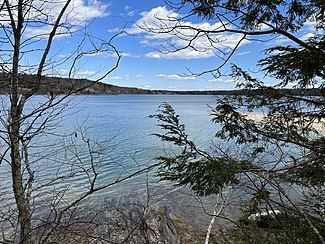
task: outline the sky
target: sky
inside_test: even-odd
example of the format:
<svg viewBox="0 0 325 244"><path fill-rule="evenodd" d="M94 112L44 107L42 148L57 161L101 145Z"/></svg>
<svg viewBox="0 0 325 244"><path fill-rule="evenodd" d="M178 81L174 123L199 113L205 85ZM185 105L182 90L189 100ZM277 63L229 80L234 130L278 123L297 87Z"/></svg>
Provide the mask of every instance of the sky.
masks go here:
<svg viewBox="0 0 325 244"><path fill-rule="evenodd" d="M76 50L88 50L92 47L88 39L84 39L86 33L92 37L93 43L99 46L99 39L107 41L113 36L123 30L123 34L116 37L112 42L122 55L119 66L116 70L101 81L107 83L122 86L150 89L179 90L227 90L235 88L236 81L228 76L215 77L209 73L199 76L194 75L216 67L223 62L222 52L228 53L230 48L235 46L242 36L238 34L216 35L210 37L221 40L212 48L207 37L200 37L194 44L195 48L185 48L176 52L165 52L175 47L185 47L187 42L184 38L194 34L183 29L180 33L183 39L178 38L174 35L166 33L162 34L150 32L146 29L158 29L165 26L169 27L176 22L166 20L176 18L183 18L187 13L187 8L176 14L164 1L156 0L143 0L139 1L129 0L73 0L73 6L69 9L67 18L70 24L86 28L72 29L76 33L63 35L54 39L54 43L51 52L52 56L63 60L71 54L75 54ZM246 40L241 43L237 51L222 70L224 74L229 73L231 62L253 72L259 70L255 62L264 55L263 50L275 44L289 44L290 42L282 37L274 36L270 42L256 42L252 40ZM113 67L117 58L115 54L111 52L101 51L97 53L88 53L78 60L73 72L76 77L95 80ZM220 23L196 17L192 17L182 20L182 24L208 29L217 29ZM47 72L59 76L67 76L73 58L47 69ZM42 35L48 28L35 25L25 29L25 36ZM298 36L305 38L314 34L308 23ZM25 63L37 63L38 56L35 52L32 56L27 54L23 59ZM57 16L59 9L51 7L48 11ZM270 83L275 82L265 77L258 77ZM36 45L45 45L44 39ZM164 22L158 21L157 17Z"/></svg>

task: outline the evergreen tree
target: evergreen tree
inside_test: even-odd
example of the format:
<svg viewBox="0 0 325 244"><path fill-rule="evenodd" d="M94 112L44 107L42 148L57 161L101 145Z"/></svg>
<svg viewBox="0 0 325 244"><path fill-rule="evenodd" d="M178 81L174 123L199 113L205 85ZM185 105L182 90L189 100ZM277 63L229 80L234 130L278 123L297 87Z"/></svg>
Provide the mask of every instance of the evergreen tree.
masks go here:
<svg viewBox="0 0 325 244"><path fill-rule="evenodd" d="M293 196L293 191L303 191L309 197L315 197L315 188L318 193L324 189L325 175L325 90L324 86L325 70L325 38L324 34L325 22L325 2L321 0L261 1L183 0L179 4L191 8L191 13L222 24L223 28L216 30L199 30L208 36L216 33L240 33L246 38L282 37L290 40L290 45L285 46L270 42L271 47L265 50L265 56L257 61L262 75L278 81L276 85L270 86L235 64L231 65L231 75L237 82L237 88L242 89L246 92L246 96L230 95L217 98L217 105L212 111L212 120L221 125L221 129L216 132L216 136L245 151L240 155L230 151L225 154L223 149L202 150L190 140L179 117L169 104L162 104L155 116L164 132L156 135L164 141L169 141L182 149L177 156L162 156L157 159L163 163L157 175L181 185L188 185L200 195L218 194L223 188L230 185L250 189L251 195L246 200L248 214L260 211L262 206L268 209L278 208L297 217L294 229L299 227L299 221L314 234L301 237L297 230L293 236L287 235L287 240L294 237L293 242L311 241L324 243L324 220L321 214L313 214L297 204L301 199ZM312 23L316 31L315 35L305 39L300 33L306 22ZM220 70L235 52L235 48L223 64L212 70L202 72L210 72L215 76L220 75ZM324 206L324 202L312 204L309 200L308 208ZM291 91L283 88L297 88Z"/></svg>

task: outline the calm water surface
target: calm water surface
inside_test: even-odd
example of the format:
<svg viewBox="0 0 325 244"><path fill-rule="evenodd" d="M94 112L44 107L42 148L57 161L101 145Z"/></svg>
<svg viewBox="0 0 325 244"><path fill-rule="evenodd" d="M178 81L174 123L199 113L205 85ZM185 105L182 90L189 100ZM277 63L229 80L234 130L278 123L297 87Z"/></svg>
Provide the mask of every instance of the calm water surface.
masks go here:
<svg viewBox="0 0 325 244"><path fill-rule="evenodd" d="M161 132L157 126L157 121L148 117L156 112L160 103L167 102L172 105L181 118L181 122L186 124L186 129L192 140L202 147L208 147L217 129L216 125L212 123L209 114L211 109L208 105L215 105L214 96L182 95L116 95L104 96L75 96L68 102L64 112L59 115L53 123L53 127L48 129L46 134L43 134L30 145L31 159L36 175L36 185L41 187L36 196L44 199L54 190L69 189L70 193L66 195L72 198L89 187L89 180L86 171L91 175L89 154L85 143L81 141L82 137L80 127L84 132L85 141L89 138L98 141L100 145L96 150L102 146L107 147L101 156L95 156L95 167L99 174L98 186L105 185L119 178L135 172L142 167L155 163L155 156L167 153L172 153L175 148L163 143L151 133ZM171 184L166 182L157 183L157 178L153 177L155 171L151 171L149 175L143 174L108 188L99 195L103 196L115 194L119 195L142 190L146 187L146 181L149 177L150 185ZM9 167L2 167L0 171L2 180L2 191L8 190L11 184L9 174ZM77 172L75 176L66 180L44 186L44 182L48 182L59 176L67 175L72 171ZM25 106L27 110L37 107L44 98L36 97Z"/></svg>

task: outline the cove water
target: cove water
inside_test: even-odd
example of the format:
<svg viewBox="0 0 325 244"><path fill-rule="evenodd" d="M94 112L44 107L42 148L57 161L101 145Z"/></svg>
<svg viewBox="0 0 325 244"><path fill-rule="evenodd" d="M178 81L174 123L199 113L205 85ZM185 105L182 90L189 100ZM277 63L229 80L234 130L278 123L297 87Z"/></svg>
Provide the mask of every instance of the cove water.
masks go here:
<svg viewBox="0 0 325 244"><path fill-rule="evenodd" d="M45 114L35 125L35 129L50 115L48 125L32 142L29 146L30 154L30 161L35 174L34 193L35 198L45 202L63 190L65 191L65 198L71 201L89 189L93 176L92 166L98 174L95 187L101 187L123 178L141 169L157 162L155 158L160 155L172 154L174 149L170 144L163 143L152 134L161 132L155 119L149 119L150 115L155 114L159 106L164 102L171 104L185 126L190 138L202 148L208 148L218 128L211 120L210 112L215 103L215 96L191 95L98 95L94 96L74 96L65 101L49 114ZM168 182L159 182L155 176L155 169L145 174L140 174L122 182L106 188L96 197L102 197L126 194L143 190L149 185L172 185ZM10 169L8 165L3 164L0 168L2 198L8 203L12 202L11 190ZM26 113L40 106L47 98L42 96L36 96L26 104Z"/></svg>

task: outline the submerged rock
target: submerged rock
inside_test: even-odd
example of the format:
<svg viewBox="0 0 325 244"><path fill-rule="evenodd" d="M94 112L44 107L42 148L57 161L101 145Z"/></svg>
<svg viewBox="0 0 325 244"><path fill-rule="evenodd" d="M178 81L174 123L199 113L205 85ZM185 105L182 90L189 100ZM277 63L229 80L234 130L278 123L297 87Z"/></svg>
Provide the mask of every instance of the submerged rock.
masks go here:
<svg viewBox="0 0 325 244"><path fill-rule="evenodd" d="M178 230L171 217L170 213L166 207L158 204L147 207L141 204L134 204L127 208L120 207L112 208L108 208L103 211L97 211L91 212L91 210L68 216L68 221L63 221L62 225L58 226L50 236L49 242L53 243L72 244L107 243L147 244L180 244L180 236ZM38 233L40 237L47 231L51 230L52 226L50 224L38 229Z"/></svg>
<svg viewBox="0 0 325 244"><path fill-rule="evenodd" d="M177 228L174 223L168 211L167 207L159 205L155 206L152 206L144 213L142 217L139 221L139 227L135 234L134 234L130 240L130 243L161 244L179 244L180 242L179 234Z"/></svg>

